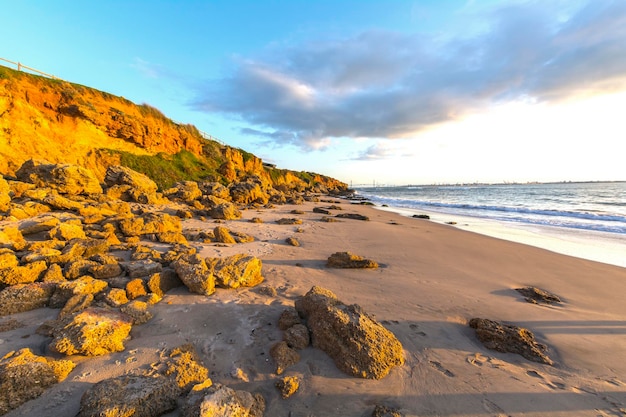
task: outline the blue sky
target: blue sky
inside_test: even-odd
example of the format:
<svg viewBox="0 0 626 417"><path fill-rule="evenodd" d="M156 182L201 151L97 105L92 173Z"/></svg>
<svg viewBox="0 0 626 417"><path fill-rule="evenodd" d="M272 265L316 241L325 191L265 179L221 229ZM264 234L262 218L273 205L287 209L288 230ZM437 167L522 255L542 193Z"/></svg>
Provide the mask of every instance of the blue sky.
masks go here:
<svg viewBox="0 0 626 417"><path fill-rule="evenodd" d="M626 0L589 0L497 1L493 0L353 1L131 1L82 2L21 0L3 4L0 57L20 62L59 77L157 107L174 120L192 124L231 145L242 148L283 168L323 173L353 184L377 182L388 184L523 181L596 180L626 180L626 117Z"/></svg>

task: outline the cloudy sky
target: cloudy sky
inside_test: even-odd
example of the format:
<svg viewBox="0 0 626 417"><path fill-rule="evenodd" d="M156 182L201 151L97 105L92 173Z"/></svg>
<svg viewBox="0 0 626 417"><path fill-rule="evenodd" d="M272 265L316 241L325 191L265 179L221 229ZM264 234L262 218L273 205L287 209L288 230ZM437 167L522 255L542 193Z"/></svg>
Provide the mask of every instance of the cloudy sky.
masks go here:
<svg viewBox="0 0 626 417"><path fill-rule="evenodd" d="M233 146L240 147L283 168L320 172L353 184L372 183L400 184L513 181L626 180L626 0L426 0L408 1L328 0L120 1L92 2L24 0L3 5L0 57L21 62L57 76L155 106L175 120L190 123Z"/></svg>

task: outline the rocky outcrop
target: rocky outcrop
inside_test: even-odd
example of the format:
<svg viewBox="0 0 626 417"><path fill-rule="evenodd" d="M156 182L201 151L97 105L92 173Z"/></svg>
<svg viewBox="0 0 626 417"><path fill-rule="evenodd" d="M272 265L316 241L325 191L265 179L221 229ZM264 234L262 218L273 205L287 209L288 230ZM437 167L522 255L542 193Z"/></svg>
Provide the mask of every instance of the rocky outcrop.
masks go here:
<svg viewBox="0 0 626 417"><path fill-rule="evenodd" d="M30 349L26 348L18 351L11 351L0 360L0 415L4 414L26 402L38 397L48 388L66 378L76 365L67 359L58 361L35 355Z"/></svg>
<svg viewBox="0 0 626 417"><path fill-rule="evenodd" d="M378 268L378 263L372 260L364 258L358 255L353 254L349 252L336 252L329 257L326 264L327 267L338 268Z"/></svg>
<svg viewBox="0 0 626 417"><path fill-rule="evenodd" d="M47 306L55 290L56 285L52 283L38 283L12 285L0 291L0 316L28 311Z"/></svg>
<svg viewBox="0 0 626 417"><path fill-rule="evenodd" d="M179 278L191 292L207 296L213 294L215 291L215 279L212 269L208 267L204 259L196 255L191 255L179 259L172 264Z"/></svg>
<svg viewBox="0 0 626 417"><path fill-rule="evenodd" d="M34 184L38 188L48 187L53 189L62 194L67 194L71 195L80 194L97 194L102 193L102 189L98 180L94 174L89 170L78 165L66 164L54 164L46 161L30 159L22 164L16 173L16 177L21 181Z"/></svg>
<svg viewBox="0 0 626 417"><path fill-rule="evenodd" d="M554 304L561 303L560 297L554 294L538 288L534 287L525 287L523 288L517 288L516 291L524 296L526 301L530 303L536 304L540 303L545 304Z"/></svg>
<svg viewBox="0 0 626 417"><path fill-rule="evenodd" d="M235 390L226 386L217 384L201 391L194 392L188 398L182 413L182 417L263 417L265 409L265 401L261 395L254 395L246 391L239 390Z"/></svg>
<svg viewBox="0 0 626 417"><path fill-rule="evenodd" d="M254 287L264 281L262 274L262 261L254 256L243 254L239 254L223 258L207 258L206 263L211 270L215 278L216 285L225 288Z"/></svg>
<svg viewBox="0 0 626 417"><path fill-rule="evenodd" d="M506 353L516 353L531 361L552 365L553 361L546 355L547 346L538 343L535 339L534 335L530 330L517 326L505 324L488 319L478 318L474 318L469 321L470 328L475 329L477 337L487 348Z"/></svg>
<svg viewBox="0 0 626 417"><path fill-rule="evenodd" d="M348 374L359 377L373 379L380 379L387 375L393 367L402 365L404 361L402 345L392 333L364 312L359 305L347 305L338 300L334 293L326 289L314 286L306 295L296 300L295 305L296 309L301 316L306 319L307 326L311 332L313 346L322 349L332 358L339 369Z"/></svg>
<svg viewBox="0 0 626 417"><path fill-rule="evenodd" d="M124 350L124 342L128 338L132 325L132 319L125 314L101 308L91 307L73 316L65 318L55 325L52 333L54 337L49 346L52 351L68 355L78 354L88 356L97 356Z"/></svg>
<svg viewBox="0 0 626 417"><path fill-rule="evenodd" d="M160 202L160 198L156 193L158 187L155 182L145 175L123 166L109 166L106 171L104 181L108 188L107 195L127 201L131 201L148 204L155 204Z"/></svg>

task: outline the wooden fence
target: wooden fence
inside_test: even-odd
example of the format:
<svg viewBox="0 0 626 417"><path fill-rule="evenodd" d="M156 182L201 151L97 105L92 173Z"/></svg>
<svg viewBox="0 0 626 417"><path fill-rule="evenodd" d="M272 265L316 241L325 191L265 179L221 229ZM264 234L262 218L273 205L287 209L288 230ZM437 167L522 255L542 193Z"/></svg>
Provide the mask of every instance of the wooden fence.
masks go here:
<svg viewBox="0 0 626 417"><path fill-rule="evenodd" d="M16 66L17 70L19 71L28 70L28 71L54 79L61 80L61 79L55 76L41 71L25 65L19 62L15 62L4 58L0 58L1 61L7 62L15 66Z"/></svg>

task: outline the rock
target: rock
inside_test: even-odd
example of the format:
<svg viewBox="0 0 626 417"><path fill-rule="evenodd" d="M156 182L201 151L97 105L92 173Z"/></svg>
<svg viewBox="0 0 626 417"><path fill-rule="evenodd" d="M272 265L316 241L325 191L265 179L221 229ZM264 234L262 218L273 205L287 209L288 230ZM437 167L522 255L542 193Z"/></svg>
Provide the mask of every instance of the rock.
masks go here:
<svg viewBox="0 0 626 417"><path fill-rule="evenodd" d="M259 288L258 293L270 297L276 297L277 295L277 291L275 287L268 285L264 285Z"/></svg>
<svg viewBox="0 0 626 417"><path fill-rule="evenodd" d="M212 269L207 266L205 260L196 255L192 255L183 257L176 261L172 264L179 278L188 288L192 292L203 295L212 295L215 291L215 278L213 274Z"/></svg>
<svg viewBox="0 0 626 417"><path fill-rule="evenodd" d="M237 243L245 243L254 242L255 238L253 236L245 234L245 233L234 231L230 231L231 234Z"/></svg>
<svg viewBox="0 0 626 417"><path fill-rule="evenodd" d="M55 284L51 283L32 283L28 284L19 284L7 287L0 292L0 316L28 311L47 306L55 290Z"/></svg>
<svg viewBox="0 0 626 417"><path fill-rule="evenodd" d="M289 225L302 224L302 220L301 219L293 218L282 218L278 220L277 219L276 223L282 225Z"/></svg>
<svg viewBox="0 0 626 417"><path fill-rule="evenodd" d="M372 260L366 259L360 256L353 254L349 252L336 252L328 258L326 266L336 268L378 268L378 263Z"/></svg>
<svg viewBox="0 0 626 417"><path fill-rule="evenodd" d="M297 299L294 305L300 316L305 318L308 327L311 332L313 346L321 349L332 358L339 369L348 374L359 377L371 379L380 379L387 375L392 368L404 364L404 359L402 345L392 333L365 313L358 305L345 305L329 290L315 286L306 295Z"/></svg>
<svg viewBox="0 0 626 417"><path fill-rule="evenodd" d="M215 278L216 285L225 288L251 287L260 284L264 279L262 275L262 260L251 255L241 254L238 254L224 258L206 258L207 265L212 271Z"/></svg>
<svg viewBox="0 0 626 417"><path fill-rule="evenodd" d="M11 190L9 185L2 175L0 175L0 211L6 211L9 209L9 205L11 201L11 197L10 194Z"/></svg>
<svg viewBox="0 0 626 417"><path fill-rule="evenodd" d="M132 319L125 314L96 307L91 307L74 316L68 317L62 320L55 326L53 339L49 346L52 351L68 355L80 354L87 356L96 356L124 350L124 343L129 335L132 325Z"/></svg>
<svg viewBox="0 0 626 417"><path fill-rule="evenodd" d="M182 417L262 417L265 409L265 400L259 395L253 395L247 391L235 390L223 385L218 384L200 391L194 392L188 397L187 402L181 413Z"/></svg>
<svg viewBox="0 0 626 417"><path fill-rule="evenodd" d="M397 409L385 406L380 405L376 405L373 411L371 416L374 417L404 417L404 414L402 413Z"/></svg>
<svg viewBox="0 0 626 417"><path fill-rule="evenodd" d="M49 215L44 215L44 216L36 218L20 221L18 227L21 234L25 236L51 230L52 229L60 224L60 220L56 217L53 217Z"/></svg>
<svg viewBox="0 0 626 417"><path fill-rule="evenodd" d="M58 210L70 211L69 210L79 211L85 206L81 203L62 196L54 192L45 196L41 201L49 206L53 209Z"/></svg>
<svg viewBox="0 0 626 417"><path fill-rule="evenodd" d="M16 177L21 181L34 184L37 188L50 187L62 194L68 194L72 195L81 194L102 194L102 189L95 175L89 170L76 165L66 164L52 164L46 161L36 161L31 159L25 162L16 172Z"/></svg>
<svg viewBox="0 0 626 417"><path fill-rule="evenodd" d="M318 213L328 215L332 214L331 213L329 210L318 207L314 207L313 210L314 213Z"/></svg>
<svg viewBox="0 0 626 417"><path fill-rule="evenodd" d="M285 341L281 341L273 345L270 350L270 354L276 364L276 374L280 375L290 366L294 365L300 361L300 357L299 353L295 350L289 347Z"/></svg>
<svg viewBox="0 0 626 417"><path fill-rule="evenodd" d="M70 280L74 280L80 277L88 274L92 267L96 266L98 264L96 262L87 260L83 258L78 258L75 260L67 262L63 270L63 273L66 279Z"/></svg>
<svg viewBox="0 0 626 417"><path fill-rule="evenodd" d="M335 217L340 218L345 218L352 219L356 220L369 221L369 217L368 217L364 215L353 213L340 213L335 216Z"/></svg>
<svg viewBox="0 0 626 417"><path fill-rule="evenodd" d="M18 227L7 226L0 230L0 248L5 248L13 250L20 250L24 249L27 245L27 243Z"/></svg>
<svg viewBox="0 0 626 417"><path fill-rule="evenodd" d="M118 185L126 185L140 192L148 194L155 194L158 188L156 183L144 174L135 171L129 168L121 166L109 166L106 171L104 181L107 187L112 187Z"/></svg>
<svg viewBox="0 0 626 417"><path fill-rule="evenodd" d="M129 302L125 289L117 288L111 288L107 293L105 297L105 302L109 305L113 307L119 307Z"/></svg>
<svg viewBox="0 0 626 417"><path fill-rule="evenodd" d="M302 324L296 324L284 331L283 340L287 343L289 347L294 349L299 350L306 348L310 343L310 336L308 328Z"/></svg>
<svg viewBox="0 0 626 417"><path fill-rule="evenodd" d="M238 210L235 205L229 202L224 202L213 207L209 210L208 215L215 219L229 220L233 220L240 219L242 216L241 211Z"/></svg>
<svg viewBox="0 0 626 417"><path fill-rule="evenodd" d="M168 357L165 362L166 368L163 374L173 379L176 383L176 385L182 392L188 392L195 384L205 383L205 388L211 385L208 369L202 365L194 347L192 344L186 344L170 350Z"/></svg>
<svg viewBox="0 0 626 417"><path fill-rule="evenodd" d="M158 241L162 243L187 245L188 242L185 236L180 232L163 232L156 235Z"/></svg>
<svg viewBox="0 0 626 417"><path fill-rule="evenodd" d="M56 283L65 282L66 280L63 274L61 266L55 263L54 263L49 266L47 270L44 274L42 278L42 282L52 283Z"/></svg>
<svg viewBox="0 0 626 417"><path fill-rule="evenodd" d="M125 266L127 273L130 278L147 277L162 271L162 266L159 262L155 262L150 260L144 260L140 261L134 261L128 262Z"/></svg>
<svg viewBox="0 0 626 417"><path fill-rule="evenodd" d="M161 271L163 272L152 274L147 282L147 286L150 292L162 297L171 289L179 287L183 285L183 283L178 276L174 270L168 269Z"/></svg>
<svg viewBox="0 0 626 417"><path fill-rule="evenodd" d="M118 223L118 227L124 236L138 236L155 233L176 232L180 233L182 229L180 218L164 213L149 213L142 216L133 217L120 220Z"/></svg>
<svg viewBox="0 0 626 417"><path fill-rule="evenodd" d="M17 266L0 269L0 284L8 285L25 284L31 283L37 281L47 269L47 265L45 261L37 261L21 266Z"/></svg>
<svg viewBox="0 0 626 417"><path fill-rule="evenodd" d="M11 351L0 360L0 415L6 414L11 410L30 400L37 398L48 388L66 378L76 364L68 360L55 361L44 357L35 355L30 349L25 348L18 351Z"/></svg>
<svg viewBox="0 0 626 417"><path fill-rule="evenodd" d="M217 242L229 244L235 244L236 242L235 240L230 233L230 232L226 227L220 226L216 226L213 231Z"/></svg>
<svg viewBox="0 0 626 417"><path fill-rule="evenodd" d="M198 199L202 197L202 192L199 187L197 183L193 181L183 181L177 183L170 189L164 192L164 195L169 198L175 198L183 201L189 204Z"/></svg>
<svg viewBox="0 0 626 417"><path fill-rule="evenodd" d="M147 322L153 318L153 314L147 309L148 305L147 303L142 301L135 300L123 305L120 309L121 312L127 315L133 319L133 324L139 325Z"/></svg>
<svg viewBox="0 0 626 417"><path fill-rule="evenodd" d="M275 384L276 387L280 392L283 399L287 399L295 393L296 393L299 388L300 381L297 376L285 376L277 381Z"/></svg>
<svg viewBox="0 0 626 417"><path fill-rule="evenodd" d="M263 223L263 220L261 218L257 217L254 217L250 219L249 222L254 223Z"/></svg>
<svg viewBox="0 0 626 417"><path fill-rule="evenodd" d="M524 296L527 302L536 304L538 303L551 304L560 303L561 299L556 295L535 287L526 287L517 289L515 290Z"/></svg>
<svg viewBox="0 0 626 417"><path fill-rule="evenodd" d="M89 268L89 272L94 278L99 279L107 279L119 276L124 272L119 264L120 263L110 263L104 264L93 265Z"/></svg>
<svg viewBox="0 0 626 417"><path fill-rule="evenodd" d="M299 241L295 238L294 237L290 237L286 239L286 243L292 246L299 247L300 245Z"/></svg>
<svg viewBox="0 0 626 417"><path fill-rule="evenodd" d="M19 266L19 260L15 254L15 252L9 249L0 249L0 269L11 268Z"/></svg>
<svg viewBox="0 0 626 417"><path fill-rule="evenodd" d="M89 307L92 303L94 299L93 294L86 293L88 294L78 294L73 296L66 302L64 306L59 313L58 318L60 319L71 315L84 310Z"/></svg>
<svg viewBox="0 0 626 417"><path fill-rule="evenodd" d="M430 216L425 214L415 214L411 217L415 218L420 219L430 219Z"/></svg>
<svg viewBox="0 0 626 417"><path fill-rule="evenodd" d="M128 300L133 300L142 296L148 295L145 287L144 282L141 278L133 279L126 284L126 291Z"/></svg>
<svg viewBox="0 0 626 417"><path fill-rule="evenodd" d="M82 224L75 224L64 222L53 228L48 232L49 239L54 239L66 241L69 241L73 239L85 239L86 237Z"/></svg>
<svg viewBox="0 0 626 417"><path fill-rule="evenodd" d="M153 377L138 375L123 375L117 377L106 379L95 384L86 391L81 398L78 417L125 417L129 416L138 417L153 417L162 415L176 408L179 391L172 380L164 377Z"/></svg>
<svg viewBox="0 0 626 417"><path fill-rule="evenodd" d="M480 318L474 318L469 321L469 326L475 329L477 337L487 348L502 352L516 353L531 361L552 365L553 361L545 354L548 348L544 345L537 343L533 334L530 330L516 326L500 323L492 320Z"/></svg>
<svg viewBox="0 0 626 417"><path fill-rule="evenodd" d="M212 196L226 200L230 198L230 193L228 188L217 182L201 182L197 184L201 190L203 195Z"/></svg>
<svg viewBox="0 0 626 417"><path fill-rule="evenodd" d="M297 324L302 324L302 320L299 315L297 311L293 308L289 308L284 310L281 314L278 321L278 327L283 331Z"/></svg>
<svg viewBox="0 0 626 417"><path fill-rule="evenodd" d="M56 286L56 290L50 300L50 307L57 308L64 306L69 300L71 298L76 295L83 295L88 294L95 295L103 291L108 287L108 283L105 281L95 279L89 276L83 276L75 280L58 283Z"/></svg>
<svg viewBox="0 0 626 417"><path fill-rule="evenodd" d="M241 182L233 182L229 187L230 194L233 202L237 204L241 204L245 205L252 204L257 204L264 205L268 203L269 199L269 195L262 190L260 184L254 181L243 181Z"/></svg>

